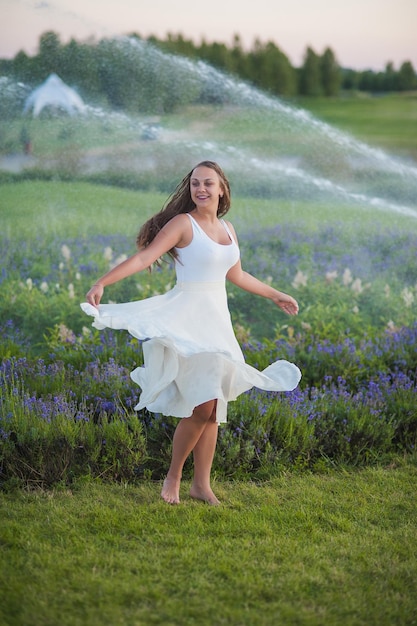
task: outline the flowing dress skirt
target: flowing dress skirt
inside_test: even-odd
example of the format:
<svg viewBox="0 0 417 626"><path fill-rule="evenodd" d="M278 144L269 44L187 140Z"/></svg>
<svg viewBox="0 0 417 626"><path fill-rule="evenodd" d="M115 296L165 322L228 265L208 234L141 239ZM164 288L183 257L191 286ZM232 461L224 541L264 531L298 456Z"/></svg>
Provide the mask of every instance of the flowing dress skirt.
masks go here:
<svg viewBox="0 0 417 626"><path fill-rule="evenodd" d="M270 391L288 391L294 389L300 381L301 373L297 366L285 360L276 361L261 372L246 363L234 333L227 302L225 283L221 282L187 282L179 283L167 293L142 300L125 303L100 305L98 309L87 303L82 303L81 307L85 313L94 316L93 326L99 328L126 329L132 336L144 341L143 346L144 365L131 372L131 379L140 386L142 391L136 411L146 407L149 411L169 416L190 417L194 407L210 400L217 399L217 422L227 422L227 403L252 387Z"/></svg>

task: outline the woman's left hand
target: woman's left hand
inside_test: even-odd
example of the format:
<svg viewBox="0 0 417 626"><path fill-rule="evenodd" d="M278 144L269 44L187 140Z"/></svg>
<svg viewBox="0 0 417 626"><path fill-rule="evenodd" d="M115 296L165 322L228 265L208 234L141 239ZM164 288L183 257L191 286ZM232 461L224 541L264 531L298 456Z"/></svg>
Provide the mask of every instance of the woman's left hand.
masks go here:
<svg viewBox="0 0 417 626"><path fill-rule="evenodd" d="M280 292L278 297L275 301L276 305L280 308L286 313L290 315L297 315L299 311L299 307L297 301L289 295Z"/></svg>

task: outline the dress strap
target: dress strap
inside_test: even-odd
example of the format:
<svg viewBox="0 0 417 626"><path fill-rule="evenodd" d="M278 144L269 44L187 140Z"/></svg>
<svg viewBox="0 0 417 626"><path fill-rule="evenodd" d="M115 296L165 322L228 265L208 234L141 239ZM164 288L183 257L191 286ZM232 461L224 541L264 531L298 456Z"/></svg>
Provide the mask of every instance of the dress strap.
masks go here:
<svg viewBox="0 0 417 626"><path fill-rule="evenodd" d="M224 219L222 219L220 220L230 238L230 240L234 243L236 243L232 233L229 227Z"/></svg>
<svg viewBox="0 0 417 626"><path fill-rule="evenodd" d="M201 227L192 215L189 214L191 213L186 213L188 216L190 220L193 230L193 232L196 228L198 232L201 232L203 229Z"/></svg>

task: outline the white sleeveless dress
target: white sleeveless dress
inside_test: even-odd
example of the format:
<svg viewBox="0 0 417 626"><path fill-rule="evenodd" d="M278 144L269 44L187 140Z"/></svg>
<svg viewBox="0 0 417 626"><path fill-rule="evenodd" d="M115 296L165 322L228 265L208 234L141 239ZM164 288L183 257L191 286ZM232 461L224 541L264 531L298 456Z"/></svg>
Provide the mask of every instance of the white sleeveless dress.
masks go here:
<svg viewBox="0 0 417 626"><path fill-rule="evenodd" d="M278 360L261 372L245 363L243 354L234 334L228 307L225 280L227 272L239 260L239 249L226 223L221 219L230 239L230 245L218 244L208 236L189 213L194 236L190 244L183 248L177 248L178 260L175 265L177 280L175 287L166 293L143 300L126 303L100 305L98 309L87 303L80 304L83 311L95 318L93 326L97 328L125 329L133 336L143 341L144 366L131 371L131 377L142 389L136 411L146 407L149 411L175 417L190 417L195 406L217 398L216 422L227 422L227 403L252 387L270 391L292 391L299 383L302 374L296 365L284 360Z"/></svg>

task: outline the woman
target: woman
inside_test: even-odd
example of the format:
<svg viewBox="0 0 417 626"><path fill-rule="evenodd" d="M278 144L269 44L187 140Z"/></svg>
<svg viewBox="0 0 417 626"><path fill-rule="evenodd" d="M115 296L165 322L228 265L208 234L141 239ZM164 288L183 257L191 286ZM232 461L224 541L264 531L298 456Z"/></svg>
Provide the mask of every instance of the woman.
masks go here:
<svg viewBox="0 0 417 626"><path fill-rule="evenodd" d="M220 503L211 488L210 475L217 439L218 423L226 421L227 402L254 386L267 390L281 391L295 389L301 377L299 369L286 361L277 361L261 372L246 364L232 328L227 302L225 279L245 290L272 300L277 306L290 315L298 314L298 304L293 298L256 279L242 269L236 234L232 225L220 218L230 209L230 186L221 168L214 162L202 161L184 178L163 208L142 227L137 240L139 251L100 278L87 293L87 302L81 305L85 312L95 317L94 326L100 329L106 327L128 330L133 336L143 340L144 366L133 371L131 377L143 389L136 410L146 407L150 411L183 418L175 429L171 464L160 495L168 504L180 503L179 492L183 466L189 454L193 451L194 475L190 492L191 497L215 504ZM177 284L170 292L141 301L111 305L100 305L104 287L151 266L167 253L175 260Z"/></svg>

